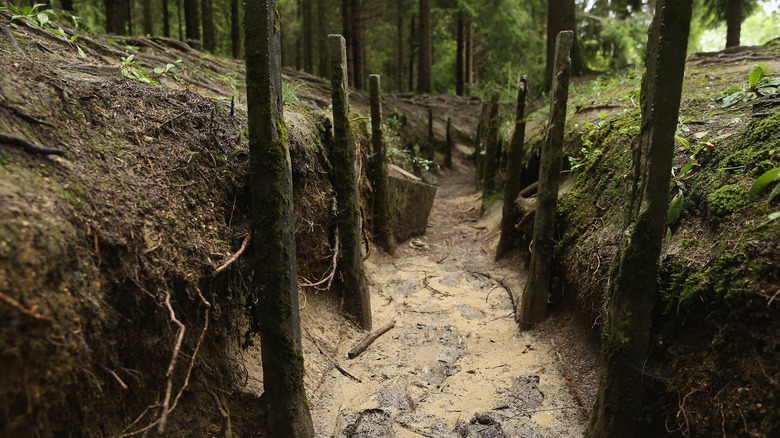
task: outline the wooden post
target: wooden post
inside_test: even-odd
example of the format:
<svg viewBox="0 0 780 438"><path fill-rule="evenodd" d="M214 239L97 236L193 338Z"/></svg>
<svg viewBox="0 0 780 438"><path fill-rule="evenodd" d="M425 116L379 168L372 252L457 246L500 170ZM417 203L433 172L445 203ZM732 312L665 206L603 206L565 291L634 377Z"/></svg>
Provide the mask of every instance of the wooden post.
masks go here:
<svg viewBox="0 0 780 438"><path fill-rule="evenodd" d="M483 102L483 103L477 128L475 144L475 154L474 158L475 170L475 190L481 190L482 186L482 165L483 161L482 156L482 140L485 135L486 127L486 119L489 107L489 102Z"/></svg>
<svg viewBox="0 0 780 438"><path fill-rule="evenodd" d="M433 109L429 107L428 112L428 140L429 146L426 152L426 156L424 158L433 162L435 158L435 138L433 130Z"/></svg>
<svg viewBox="0 0 780 438"><path fill-rule="evenodd" d="M496 252L496 259L499 259L516 246L514 241L517 233L515 226L520 218L515 201L521 188L521 177L524 143L525 119L524 115L527 90L527 76L522 76L518 89L515 124L514 132L507 156L507 176L504 188L504 200L500 237Z"/></svg>
<svg viewBox="0 0 780 438"><path fill-rule="evenodd" d="M587 438L635 436L641 413L643 369L647 357L653 308L656 303L658 263L663 241L669 202L670 179L684 72L687 45L692 9L692 0L658 0L655 15L649 31L646 59L646 67L641 86L641 102L642 120L638 147L634 152L633 188L627 211L627 231L613 263L613 274L609 289L609 306L602 334L602 361L600 385L587 433Z"/></svg>
<svg viewBox="0 0 780 438"><path fill-rule="evenodd" d="M381 79L379 74L373 74L369 76L372 129L373 161L373 179L372 183L374 198L374 219L377 244L390 254L394 253L396 246L390 212L389 199L387 154L382 125L381 90Z"/></svg>
<svg viewBox="0 0 780 438"><path fill-rule="evenodd" d="M539 182L537 196L537 206L534 224L533 244L529 276L523 293L520 312L516 312L522 329L527 329L545 318L552 271L552 262L555 245L554 237L556 208L557 204L563 145L569 82L571 70L571 60L569 55L573 42L574 35L572 31L561 31L556 38L556 49L555 62L548 128L545 144L541 157Z"/></svg>
<svg viewBox="0 0 780 438"><path fill-rule="evenodd" d="M250 184L253 224L254 248L257 259L255 279L257 294L257 303L253 311L253 324L260 328L264 391L267 414L267 425L270 436L313 437L314 433L304 386L304 366L300 326L293 210L292 176L281 92L280 38L279 19L273 0L247 0L246 7L253 14L246 14L244 24L247 73L247 92L250 162Z"/></svg>
<svg viewBox="0 0 780 438"><path fill-rule="evenodd" d="M452 167L452 156L453 142L451 132L452 119L449 116L447 120L446 137L446 147L444 165L446 168L451 169Z"/></svg>
<svg viewBox="0 0 780 438"><path fill-rule="evenodd" d="M371 330L371 310L368 283L364 269L361 248L361 222L359 202L356 146L350 129L347 81L346 47L344 38L340 35L334 34L328 37L331 77L334 134L333 169L333 181L338 207L338 231L341 241L341 251L339 257L339 268L343 279L345 299L344 300L345 310L356 318L361 327L367 330Z"/></svg>
<svg viewBox="0 0 780 438"><path fill-rule="evenodd" d="M495 176L499 157L498 144L499 116L499 91L494 89L490 103L490 113L487 126L486 151L483 167L483 182L482 211L484 211L492 195L496 192L495 181Z"/></svg>

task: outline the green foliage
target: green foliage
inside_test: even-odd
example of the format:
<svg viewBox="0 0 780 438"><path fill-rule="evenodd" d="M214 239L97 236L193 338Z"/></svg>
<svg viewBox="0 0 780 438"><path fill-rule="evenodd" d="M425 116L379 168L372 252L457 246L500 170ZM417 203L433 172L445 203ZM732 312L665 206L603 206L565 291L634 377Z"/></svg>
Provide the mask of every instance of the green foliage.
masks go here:
<svg viewBox="0 0 780 438"><path fill-rule="evenodd" d="M722 100L721 107L725 109L733 106L741 102L747 102L757 97L769 95L780 92L780 78L769 79L764 77L768 72L767 66L763 64L758 64L748 76L748 83L742 87L733 87L726 90L721 93L718 100Z"/></svg>
<svg viewBox="0 0 780 438"><path fill-rule="evenodd" d="M710 214L715 217L721 218L729 215L737 209L742 204L745 199L745 194L742 188L737 185L725 185L709 195L707 199Z"/></svg>
<svg viewBox="0 0 780 438"><path fill-rule="evenodd" d="M762 174L753 184L748 194L748 200L755 198L759 194L773 182L780 178L780 168L773 168ZM769 201L772 201L777 194L780 193L780 184L770 193Z"/></svg>
<svg viewBox="0 0 780 438"><path fill-rule="evenodd" d="M683 191L679 190L677 195L674 196L670 203L668 212L667 217L667 224L672 225L676 224L680 217L682 212L685 198Z"/></svg>
<svg viewBox="0 0 780 438"><path fill-rule="evenodd" d="M151 78L147 72L137 67L143 64L142 62L134 60L134 55L131 54L127 57L121 57L121 69L123 76L132 79L136 79L142 82L152 84L159 85L159 82Z"/></svg>
<svg viewBox="0 0 780 438"><path fill-rule="evenodd" d="M290 82L282 82L282 92L283 102L290 105L297 107L301 106L300 100L298 96L299 91L305 91L307 87L304 82L298 81L294 81Z"/></svg>
<svg viewBox="0 0 780 438"><path fill-rule="evenodd" d="M568 157L571 172L591 162L600 156L602 152L600 148L596 148L593 139L598 138L600 130L608 123L607 118L609 116L606 112L602 112L598 116L600 120L596 124L589 122L584 124L581 129L576 124L575 127L580 133L580 137L583 145L580 150L581 157Z"/></svg>

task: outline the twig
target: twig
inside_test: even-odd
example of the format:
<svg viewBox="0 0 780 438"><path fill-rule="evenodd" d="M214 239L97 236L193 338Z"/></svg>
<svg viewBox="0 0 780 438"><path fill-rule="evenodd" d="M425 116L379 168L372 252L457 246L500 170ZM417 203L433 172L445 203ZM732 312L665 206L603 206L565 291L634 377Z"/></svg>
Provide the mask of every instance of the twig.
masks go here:
<svg viewBox="0 0 780 438"><path fill-rule="evenodd" d="M101 365L102 368L114 377L123 389L127 390L129 388L128 387L115 372L111 370L106 367Z"/></svg>
<svg viewBox="0 0 780 438"><path fill-rule="evenodd" d="M169 407L173 381L173 373L183 340L186 327L176 317L170 302L170 292L167 292L165 299L165 304L169 312L171 321L180 328L172 354L171 360L166 374L167 380L165 395L162 406L162 411L158 427L158 433L164 432L164 430L169 412Z"/></svg>
<svg viewBox="0 0 780 438"><path fill-rule="evenodd" d="M376 330L368 335L347 353L347 358L353 359L360 355L364 351L379 337L391 329L395 327L395 321L391 321L391 322L387 324Z"/></svg>
<svg viewBox="0 0 780 438"><path fill-rule="evenodd" d="M234 253L228 260L216 269L216 273L219 273L226 269L227 267L240 257L247 247L248 244L251 239L251 234L247 234L244 239L239 250Z"/></svg>
<svg viewBox="0 0 780 438"><path fill-rule="evenodd" d="M25 56L29 58L29 57L20 47L17 39L10 30L5 25L0 24L0 29L3 33L9 40L14 48L20 53Z"/></svg>
<svg viewBox="0 0 780 438"><path fill-rule="evenodd" d="M218 396L210 389L206 388L207 393L210 395L218 409L219 413L223 420L222 428L221 433L224 438L232 438L232 433L230 419L228 412L226 412Z"/></svg>
<svg viewBox="0 0 780 438"><path fill-rule="evenodd" d="M441 264L450 254L454 245L454 239L450 239L446 241L448 248L448 250L446 254L440 259L436 261L437 264Z"/></svg>
<svg viewBox="0 0 780 438"><path fill-rule="evenodd" d="M431 286L428 281L431 277L427 275L425 275L423 282L423 288L426 288L430 290L435 293L439 294L443 296L451 296L453 295L446 292L441 291Z"/></svg>
<svg viewBox="0 0 780 438"><path fill-rule="evenodd" d="M0 132L0 143L9 145L19 147L30 153L34 153L44 155L63 155L67 152L59 148L43 147L17 136Z"/></svg>
<svg viewBox="0 0 780 438"><path fill-rule="evenodd" d="M2 102L2 106L6 108L21 118L29 122L43 125L48 126L54 128L54 125L44 120L39 119L16 107L6 102Z"/></svg>
<svg viewBox="0 0 780 438"><path fill-rule="evenodd" d="M513 304L513 308L516 308L512 291L511 287L510 287L505 283L504 279L497 279L490 275L481 272L468 270L468 272L473 275L479 275L489 279L497 283L507 291L510 298ZM490 291L486 297L486 303L488 297L490 293Z"/></svg>
<svg viewBox="0 0 780 438"><path fill-rule="evenodd" d="M564 406L566 407L550 408L523 411L515 415L508 417L510 419L518 417L522 415L526 415L534 413L543 412L563 410L574 409L578 409L591 410L591 408L584 407L578 406Z"/></svg>
<svg viewBox="0 0 780 438"><path fill-rule="evenodd" d="M305 329L307 335L312 341L318 349L331 363L336 369L344 375L360 383L363 383L360 379L353 375L345 369L334 359L331 356L320 344L314 336L309 333L308 329Z"/></svg>
<svg viewBox="0 0 780 438"><path fill-rule="evenodd" d="M7 295L0 291L0 299L18 310L25 315L34 319L51 322L54 323L54 319L50 317L37 313L22 306L19 302Z"/></svg>

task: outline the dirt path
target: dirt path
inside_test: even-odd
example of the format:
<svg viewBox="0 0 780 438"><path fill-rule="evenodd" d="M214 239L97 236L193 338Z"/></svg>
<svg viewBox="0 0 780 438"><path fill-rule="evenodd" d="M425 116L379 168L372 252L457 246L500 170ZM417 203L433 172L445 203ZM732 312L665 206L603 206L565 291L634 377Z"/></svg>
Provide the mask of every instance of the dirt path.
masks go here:
<svg viewBox="0 0 780 438"><path fill-rule="evenodd" d="M371 284L375 328L395 320L396 326L378 340L356 359L336 358L350 372L361 379L362 383L348 378L332 368L321 377L311 401L317 437L567 437L581 436L584 426L566 386L561 366L557 361L550 338L541 331L518 333L510 295L499 282L516 291L521 289L526 276L515 268L496 264L487 243L493 236L475 225L479 200L473 189L473 174L455 171L442 178L429 223L428 234L421 239L428 247L412 247L406 241L392 258L375 249L365 264ZM343 329L334 347L342 354L352 348L362 334Z"/></svg>

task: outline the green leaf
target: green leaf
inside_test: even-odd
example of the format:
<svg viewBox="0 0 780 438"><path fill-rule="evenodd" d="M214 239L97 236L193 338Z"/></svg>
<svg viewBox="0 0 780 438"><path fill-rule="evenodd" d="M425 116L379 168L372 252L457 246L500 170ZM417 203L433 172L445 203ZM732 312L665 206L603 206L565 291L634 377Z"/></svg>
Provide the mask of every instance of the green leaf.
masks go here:
<svg viewBox="0 0 780 438"><path fill-rule="evenodd" d="M40 26L44 26L45 25L50 21L48 15L47 15L44 13L40 13L36 16L38 23L39 21Z"/></svg>
<svg viewBox="0 0 780 438"><path fill-rule="evenodd" d="M726 109L731 107L741 102L743 98L747 96L745 91L740 90L731 94L724 98L721 107L722 109Z"/></svg>
<svg viewBox="0 0 780 438"><path fill-rule="evenodd" d="M778 219L779 217L780 219L780 211L778 211L771 213L768 217L768 221L773 221Z"/></svg>
<svg viewBox="0 0 780 438"><path fill-rule="evenodd" d="M684 201L684 195L681 189L676 196L671 200L667 216L667 224L671 225L675 224L679 219L681 215L683 207Z"/></svg>
<svg viewBox="0 0 780 438"><path fill-rule="evenodd" d="M749 88L752 89L756 86L763 76L764 76L768 69L765 64L758 64L754 70L750 74L748 78L749 84Z"/></svg>
<svg viewBox="0 0 780 438"><path fill-rule="evenodd" d="M690 145L688 140L680 136L676 136L675 139L681 143L684 147L690 151L691 150Z"/></svg>
<svg viewBox="0 0 780 438"><path fill-rule="evenodd" d="M693 168L693 164L688 164L682 168L678 177L679 178L681 178L688 172Z"/></svg>
<svg viewBox="0 0 780 438"><path fill-rule="evenodd" d="M609 116L609 114L605 112L602 112L598 114L599 119L603 119Z"/></svg>
<svg viewBox="0 0 780 438"><path fill-rule="evenodd" d="M81 49L82 48L77 46L78 52L79 54L83 59L87 59L87 57L86 53Z"/></svg>
<svg viewBox="0 0 780 438"><path fill-rule="evenodd" d="M756 89L757 94L762 95L760 96L765 96L777 93L778 89L773 86L768 86L770 87L760 87Z"/></svg>
<svg viewBox="0 0 780 438"><path fill-rule="evenodd" d="M751 199L755 197L769 185L769 184L780 176L780 168L775 168L769 170L760 176L753 184L750 190L748 195L748 199Z"/></svg>
<svg viewBox="0 0 780 438"><path fill-rule="evenodd" d="M154 73L159 75L165 73L165 68L161 67L155 67L153 70Z"/></svg>
<svg viewBox="0 0 780 438"><path fill-rule="evenodd" d="M53 29L52 32L61 36L65 38L67 38L67 36L62 28L57 28L59 29Z"/></svg>
<svg viewBox="0 0 780 438"><path fill-rule="evenodd" d="M770 202L774 200L774 198L780 194L780 184L778 184L773 190L770 194L768 199L769 199Z"/></svg>
<svg viewBox="0 0 780 438"><path fill-rule="evenodd" d="M74 34L74 35L70 37L71 42L75 42L76 40L80 35L78 34Z"/></svg>

